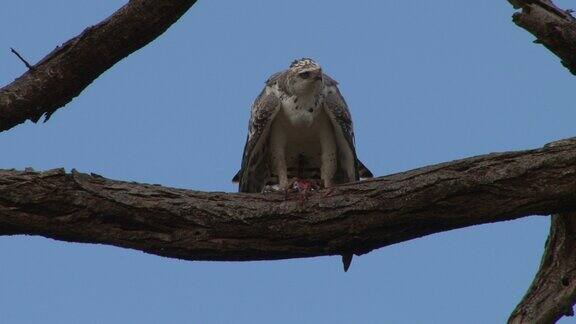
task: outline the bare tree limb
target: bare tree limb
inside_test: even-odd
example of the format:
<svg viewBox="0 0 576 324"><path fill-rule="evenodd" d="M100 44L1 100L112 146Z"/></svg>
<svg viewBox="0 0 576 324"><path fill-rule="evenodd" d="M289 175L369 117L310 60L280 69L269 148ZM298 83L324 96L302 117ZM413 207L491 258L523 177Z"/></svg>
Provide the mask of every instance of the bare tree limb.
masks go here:
<svg viewBox="0 0 576 324"><path fill-rule="evenodd" d="M123 58L146 45L160 35L183 15L196 1L192 0L132 0L105 20L96 25L87 28L80 34L58 47L12 83L0 89L0 131L5 131L29 119L36 122L45 114L47 120L54 111L68 103L101 74Z"/></svg>
<svg viewBox="0 0 576 324"><path fill-rule="evenodd" d="M576 209L576 140L570 139L534 150L485 155L437 165L338 187L328 198L321 192L313 194L303 205L298 198L285 200L283 194L276 195L209 193L109 180L99 176L76 173L66 174L62 169L43 172L4 170L0 172L0 233L40 235L66 241L101 243L136 249L159 255L194 260L260 260L354 253L359 255L380 247L443 231L479 224L508 220L531 215L545 215Z"/></svg>
<svg viewBox="0 0 576 324"><path fill-rule="evenodd" d="M513 312L509 320L509 324L524 323L554 323L563 316L574 316L572 307L576 301L576 212L552 216L550 233L546 245L540 268L530 288L522 300Z"/></svg>
<svg viewBox="0 0 576 324"><path fill-rule="evenodd" d="M517 12L513 16L514 23L528 31L536 37L536 43L541 43L552 52L560 58L562 63L572 74L576 75L576 19L572 16L568 10L563 10L557 7L549 0L508 0L516 8L522 8L521 12Z"/></svg>

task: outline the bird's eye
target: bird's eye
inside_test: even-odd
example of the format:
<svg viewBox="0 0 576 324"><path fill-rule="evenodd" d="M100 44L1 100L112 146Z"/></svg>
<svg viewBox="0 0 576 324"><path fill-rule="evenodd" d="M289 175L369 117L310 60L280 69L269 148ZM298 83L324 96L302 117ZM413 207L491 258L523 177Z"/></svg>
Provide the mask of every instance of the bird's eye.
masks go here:
<svg viewBox="0 0 576 324"><path fill-rule="evenodd" d="M309 78L310 74L309 72L301 72L303 73L299 73L299 76L304 79L305 79Z"/></svg>

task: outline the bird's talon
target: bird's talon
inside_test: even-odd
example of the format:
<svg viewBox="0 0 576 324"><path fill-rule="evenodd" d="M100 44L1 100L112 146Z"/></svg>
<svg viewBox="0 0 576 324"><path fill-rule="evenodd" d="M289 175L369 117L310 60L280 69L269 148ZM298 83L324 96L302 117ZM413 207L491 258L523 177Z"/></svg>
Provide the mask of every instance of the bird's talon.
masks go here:
<svg viewBox="0 0 576 324"><path fill-rule="evenodd" d="M329 197L335 192L335 191L334 187L332 187L328 188L324 193L323 196L324 198Z"/></svg>

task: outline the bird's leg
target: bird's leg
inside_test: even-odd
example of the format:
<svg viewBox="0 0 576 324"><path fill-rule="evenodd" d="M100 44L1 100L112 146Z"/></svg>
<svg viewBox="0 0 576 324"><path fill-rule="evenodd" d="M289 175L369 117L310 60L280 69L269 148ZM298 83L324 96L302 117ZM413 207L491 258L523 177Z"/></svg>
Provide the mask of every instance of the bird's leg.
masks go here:
<svg viewBox="0 0 576 324"><path fill-rule="evenodd" d="M337 162L337 154L336 147L334 141L332 137L329 137L321 141L322 152L321 155L321 171L320 169L322 183L325 188L329 188L333 186L333 179L336 172Z"/></svg>
<svg viewBox="0 0 576 324"><path fill-rule="evenodd" d="M286 160L285 155L286 138L282 131L278 131L276 127L272 132L270 140L271 154L271 160L272 166L275 172L278 177L278 183L280 190L288 190L290 186L288 179L288 173Z"/></svg>
<svg viewBox="0 0 576 324"><path fill-rule="evenodd" d="M276 169L278 176L278 180L279 188L282 190L287 190L290 188L290 184L288 180L285 162L283 161Z"/></svg>
<svg viewBox="0 0 576 324"><path fill-rule="evenodd" d="M287 177L287 172L284 172L284 174L281 174L279 170L282 167L278 167L280 168L277 168L278 176L278 184L279 190L284 192L284 199L287 200L291 189L292 189Z"/></svg>
<svg viewBox="0 0 576 324"><path fill-rule="evenodd" d="M324 192L323 196L324 198L329 197L334 193L335 189L334 187L330 187Z"/></svg>
<svg viewBox="0 0 576 324"><path fill-rule="evenodd" d="M278 188L273 190L283 192L286 200L288 198L288 194L291 189L291 186L287 176L287 171L283 153L275 153L277 154L272 154L271 158L272 166L277 176L278 182Z"/></svg>
<svg viewBox="0 0 576 324"><path fill-rule="evenodd" d="M323 123L322 127L319 127L320 131L319 137L320 141L321 153L321 165L320 170L321 180L324 188L332 187L333 183L333 179L336 172L337 164L337 147L330 122L327 118L320 121Z"/></svg>
<svg viewBox="0 0 576 324"><path fill-rule="evenodd" d="M335 164L334 166L330 165L326 167L324 163L323 164L321 168L321 173L322 183L324 188L329 188L333 186L333 179L335 172Z"/></svg>

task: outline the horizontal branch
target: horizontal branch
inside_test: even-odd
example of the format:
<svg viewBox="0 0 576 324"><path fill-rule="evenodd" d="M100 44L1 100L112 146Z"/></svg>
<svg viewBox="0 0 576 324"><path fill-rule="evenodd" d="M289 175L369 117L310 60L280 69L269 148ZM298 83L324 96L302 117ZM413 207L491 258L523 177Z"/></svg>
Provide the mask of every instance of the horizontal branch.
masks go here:
<svg viewBox="0 0 576 324"><path fill-rule="evenodd" d="M508 0L516 8L523 9L513 15L513 20L515 24L531 33L537 38L535 42L543 45L561 59L562 63L572 74L576 75L576 20L568 10L563 10L554 5L550 0Z"/></svg>
<svg viewBox="0 0 576 324"><path fill-rule="evenodd" d="M39 235L65 241L101 243L136 249L163 256L194 260L261 260L355 253L359 255L380 247L443 231L479 224L509 220L530 215L547 215L576 209L576 138L557 142L535 150L490 154L441 164L337 187L331 193L315 192L303 202L296 194L286 197L282 194L246 194L194 191L151 185L109 180L97 175L89 175L76 172L69 174L60 169L43 172L0 170L0 233Z"/></svg>
<svg viewBox="0 0 576 324"><path fill-rule="evenodd" d="M111 16L98 24L87 28L79 35L59 46L12 83L0 89L0 131L5 131L29 119L36 122L45 114L47 120L54 111L68 103L100 75L120 60L149 43L161 34L184 14L196 1L192 0L132 0Z"/></svg>

